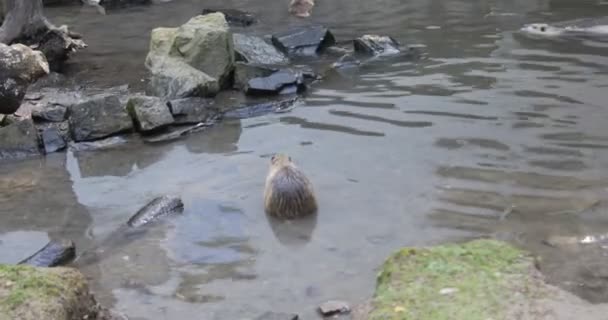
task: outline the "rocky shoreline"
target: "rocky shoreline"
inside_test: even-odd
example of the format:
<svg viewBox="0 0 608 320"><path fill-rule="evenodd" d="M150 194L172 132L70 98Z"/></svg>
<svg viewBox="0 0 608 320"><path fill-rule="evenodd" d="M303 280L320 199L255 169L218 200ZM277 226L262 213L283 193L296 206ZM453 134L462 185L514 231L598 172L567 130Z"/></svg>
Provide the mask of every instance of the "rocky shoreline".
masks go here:
<svg viewBox="0 0 608 320"><path fill-rule="evenodd" d="M62 151L68 148L92 150L109 147L122 136L136 133L146 142L170 141L210 126L224 118L241 118L291 110L311 85L323 79L323 74L344 68L358 67L363 63L389 55L407 59L415 56L415 50L400 46L393 38L368 34L350 41L338 42L328 28L317 24L293 28L263 37L232 31L231 25L247 26L258 22L251 14L232 9L211 10L207 9L177 28L159 27L151 32L149 52L144 61L150 75L144 92L130 92L128 85L102 90L74 84L60 73L54 72L40 52L18 44L0 46L0 70L6 70L15 88L0 89L0 101L11 101L3 104L0 126L0 161L11 161ZM322 58L334 61L329 64L310 64L302 61L318 62ZM19 58L10 58L20 51L28 51ZM218 99L226 95L233 99Z"/></svg>

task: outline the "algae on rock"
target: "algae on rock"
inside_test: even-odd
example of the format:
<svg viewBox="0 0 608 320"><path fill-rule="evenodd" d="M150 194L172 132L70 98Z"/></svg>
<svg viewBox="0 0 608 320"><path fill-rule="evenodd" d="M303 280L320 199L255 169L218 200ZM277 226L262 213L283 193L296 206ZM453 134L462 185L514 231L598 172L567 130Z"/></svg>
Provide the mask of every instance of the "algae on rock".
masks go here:
<svg viewBox="0 0 608 320"><path fill-rule="evenodd" d="M461 319L473 320L500 319L515 319L510 317L515 307L521 307L534 301L542 295L543 287L535 276L535 266L533 257L505 243L492 240L477 240L462 244L451 244L427 248L404 248L387 259L380 274L368 319L416 319L420 320Z"/></svg>

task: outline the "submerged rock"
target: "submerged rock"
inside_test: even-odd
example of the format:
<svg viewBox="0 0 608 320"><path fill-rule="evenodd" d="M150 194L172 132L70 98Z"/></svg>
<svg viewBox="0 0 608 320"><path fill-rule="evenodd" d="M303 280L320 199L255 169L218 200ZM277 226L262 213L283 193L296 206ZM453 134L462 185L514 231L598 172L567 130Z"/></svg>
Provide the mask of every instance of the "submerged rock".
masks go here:
<svg viewBox="0 0 608 320"><path fill-rule="evenodd" d="M64 240L62 241L51 241L38 251L29 257L18 263L19 264L24 264L39 267L54 267L67 264L73 260L76 255L76 251L74 242L70 240Z"/></svg>
<svg viewBox="0 0 608 320"><path fill-rule="evenodd" d="M257 103L240 106L223 114L223 118L234 119L241 119L254 117L263 115L274 112L277 113L287 112L293 108L298 99L297 96L292 98L275 101L270 101L259 103Z"/></svg>
<svg viewBox="0 0 608 320"><path fill-rule="evenodd" d="M40 51L36 51L22 44L15 44L10 46L0 43L0 114L11 114L17 111L20 106L29 85L43 76L49 73L49 66L47 60Z"/></svg>
<svg viewBox="0 0 608 320"><path fill-rule="evenodd" d="M235 58L238 61L242 61L253 64L268 65L284 65L289 63L289 59L281 52L277 50L274 46L266 42L263 38L257 36L234 33L233 38L234 42Z"/></svg>
<svg viewBox="0 0 608 320"><path fill-rule="evenodd" d="M254 78L248 81L246 88L246 93L250 95L267 95L278 94L295 93L305 89L303 78L301 74L290 69L285 69L272 73L270 76Z"/></svg>
<svg viewBox="0 0 608 320"><path fill-rule="evenodd" d="M127 106L128 111L136 123L138 130L145 132L162 128L175 122L174 121L173 117L165 101L157 97L137 96L129 99Z"/></svg>
<svg viewBox="0 0 608 320"><path fill-rule="evenodd" d="M204 15L212 13L220 12L224 14L225 18L229 24L229 25L234 26L246 27L254 24L258 21L253 14L249 12L243 11L236 9L203 9L202 14Z"/></svg>
<svg viewBox="0 0 608 320"><path fill-rule="evenodd" d="M43 130L41 134L45 153L49 154L58 151L63 150L67 145L64 139L58 129L54 127L50 127Z"/></svg>
<svg viewBox="0 0 608 320"><path fill-rule="evenodd" d="M184 205L180 198L168 196L161 196L154 199L149 203L143 207L134 215L128 220L127 225L130 227L135 228L143 226L152 222L162 217L169 215L182 213Z"/></svg>
<svg viewBox="0 0 608 320"><path fill-rule="evenodd" d="M114 134L132 130L133 128L133 123L127 111L121 104L119 99L116 95L106 94L100 94L87 98L89 99L70 107L70 113L69 124L72 137L76 142L83 141L94 140L104 138Z"/></svg>
<svg viewBox="0 0 608 320"><path fill-rule="evenodd" d="M40 155L38 136L37 130L34 125L33 121L29 119L15 121L4 127L0 127L0 160L9 160L20 159L28 157Z"/></svg>
<svg viewBox="0 0 608 320"><path fill-rule="evenodd" d="M149 51L145 64L152 74L151 85L152 91L160 93L171 98L184 97L198 95L213 95L228 83L234 67L234 55L232 34L222 13L212 13L194 17L178 28L157 28L152 31Z"/></svg>
<svg viewBox="0 0 608 320"><path fill-rule="evenodd" d="M120 136L115 136L95 141L79 142L76 143L72 142L69 146L71 150L78 151L95 151L107 149L115 147L126 144L129 140L124 137Z"/></svg>
<svg viewBox="0 0 608 320"><path fill-rule="evenodd" d="M313 55L322 52L325 48L335 44L335 39L332 33L325 27L316 25L296 27L283 32L272 34L272 43L284 53L292 55Z"/></svg>
<svg viewBox="0 0 608 320"><path fill-rule="evenodd" d="M234 81L234 87L238 89L245 90L250 80L256 78L262 78L267 77L278 71L279 69L272 67L262 65L250 64L241 62L237 62L235 66Z"/></svg>
<svg viewBox="0 0 608 320"><path fill-rule="evenodd" d="M289 313L275 312L270 312L270 311L262 314L256 318L254 319L257 320L298 320L299 318L298 314Z"/></svg>
<svg viewBox="0 0 608 320"><path fill-rule="evenodd" d="M36 320L40 319L53 320L87 319L110 320L101 316L107 310L99 305L90 291L85 276L76 269L63 267L47 268L40 268L24 265L15 266L5 265L0 265L0 320Z"/></svg>
<svg viewBox="0 0 608 320"><path fill-rule="evenodd" d="M173 115L176 124L194 124L207 121L218 113L218 112L214 106L214 99L209 99L193 97L194 98L187 98L172 100L167 103Z"/></svg>
<svg viewBox="0 0 608 320"><path fill-rule="evenodd" d="M353 43L355 52L367 55L376 56L388 55L392 55L401 53L400 46L398 42L393 38L388 36L370 35L365 35L361 37L354 40Z"/></svg>
<svg viewBox="0 0 608 320"><path fill-rule="evenodd" d="M321 314L325 317L334 316L334 315L350 313L351 309L348 303L338 300L330 300L320 305L318 309Z"/></svg>

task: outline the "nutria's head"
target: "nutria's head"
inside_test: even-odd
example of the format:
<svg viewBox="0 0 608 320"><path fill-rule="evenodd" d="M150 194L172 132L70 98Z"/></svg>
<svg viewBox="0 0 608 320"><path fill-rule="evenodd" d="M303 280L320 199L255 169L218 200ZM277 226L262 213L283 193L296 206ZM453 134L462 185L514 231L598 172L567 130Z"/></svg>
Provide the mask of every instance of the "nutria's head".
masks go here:
<svg viewBox="0 0 608 320"><path fill-rule="evenodd" d="M562 33L562 29L555 27L549 25L545 23L531 23L533 24L528 24L523 26L520 30L522 32L534 35L549 36L554 36L558 35Z"/></svg>
<svg viewBox="0 0 608 320"><path fill-rule="evenodd" d="M292 0L289 7L289 12L295 16L304 18L310 16L310 13L314 5L314 1L310 0Z"/></svg>
<svg viewBox="0 0 608 320"><path fill-rule="evenodd" d="M284 166L288 165L292 163L292 160L290 156L283 154L279 154L276 154L271 157L271 165L274 166Z"/></svg>

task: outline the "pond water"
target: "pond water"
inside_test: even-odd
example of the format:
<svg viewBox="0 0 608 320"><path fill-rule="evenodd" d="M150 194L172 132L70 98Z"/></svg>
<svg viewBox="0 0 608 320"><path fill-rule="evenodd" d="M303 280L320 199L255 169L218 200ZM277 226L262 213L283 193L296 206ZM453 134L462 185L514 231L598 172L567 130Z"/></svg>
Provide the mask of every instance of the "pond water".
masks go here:
<svg viewBox="0 0 608 320"><path fill-rule="evenodd" d="M100 300L135 319L246 319L268 311L298 312L304 319L313 319L316 305L328 299L344 299L356 304L373 294L376 271L388 254L403 246L433 244L487 235L510 241L543 257L541 268L550 281L592 302L608 302L605 241L575 241L608 233L606 205L608 182L608 42L535 40L516 33L524 23L604 16L608 13L607 1L556 0L435 0L385 1L318 0L310 19L302 20L287 15L287 0L207 1L176 0L151 6L114 11L102 16L89 6L47 7L47 15L56 24L67 24L84 35L89 48L74 56L67 69L71 77L101 88L126 84L139 89L146 74L143 66L152 27L180 25L205 7L231 7L255 12L261 23L238 32L266 34L298 24L320 23L329 27L340 41L368 33L391 35L403 44L419 46L426 56L418 60L387 60L371 64L352 74L332 74L310 89L299 106L289 113L226 121L208 130L169 144L150 145L135 141L118 148L101 152L54 154L49 157L0 165L0 262L13 263L37 250L50 238L73 238L79 251L101 244L135 212L158 194L180 194L186 206L183 215L152 228L146 234L125 241L99 259L77 266L87 275ZM271 153L288 152L314 182L321 210L316 220L278 226L263 214L262 191Z"/></svg>

